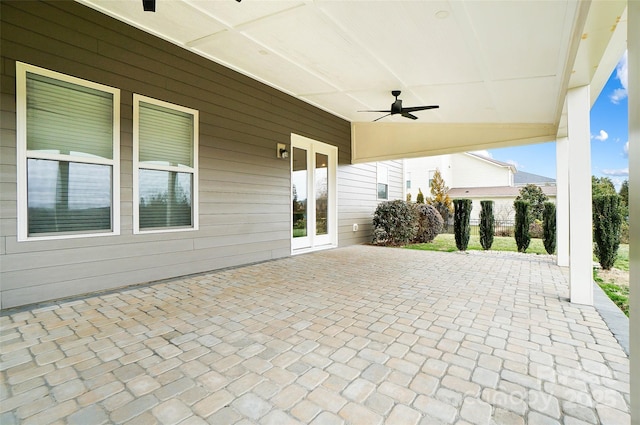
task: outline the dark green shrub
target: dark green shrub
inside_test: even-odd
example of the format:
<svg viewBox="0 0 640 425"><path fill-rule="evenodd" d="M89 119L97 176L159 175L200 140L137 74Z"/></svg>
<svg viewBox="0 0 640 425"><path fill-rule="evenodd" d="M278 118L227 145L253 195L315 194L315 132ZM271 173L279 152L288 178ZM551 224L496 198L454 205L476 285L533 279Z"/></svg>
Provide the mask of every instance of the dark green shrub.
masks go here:
<svg viewBox="0 0 640 425"><path fill-rule="evenodd" d="M543 222L542 220L537 219L533 219L529 226L529 234L531 238L542 239L544 235Z"/></svg>
<svg viewBox="0 0 640 425"><path fill-rule="evenodd" d="M399 245L406 244L415 239L418 228L418 218L415 209L407 202L400 200L386 201L379 204L374 214L373 221L374 230L373 243L383 245Z"/></svg>
<svg viewBox="0 0 640 425"><path fill-rule="evenodd" d="M515 212L515 226L514 233L518 252L526 252L530 242L529 228L531 221L531 217L529 213L529 209L530 205L528 201L517 200L514 202Z"/></svg>
<svg viewBox="0 0 640 425"><path fill-rule="evenodd" d="M602 268L609 271L615 262L620 241L620 232L622 220L619 207L620 199L619 195L615 194L609 195L602 195L593 197L593 223L595 247L595 253Z"/></svg>
<svg viewBox="0 0 640 425"><path fill-rule="evenodd" d="M416 198L416 203L420 204L424 204L424 197L423 193L422 193L420 188L419 187L419 191Z"/></svg>
<svg viewBox="0 0 640 425"><path fill-rule="evenodd" d="M418 228L415 240L416 242L425 243L432 242L442 229L444 222L440 214L436 208L427 204L414 204L414 207L418 216Z"/></svg>
<svg viewBox="0 0 640 425"><path fill-rule="evenodd" d="M543 241L545 249L548 254L552 254L555 252L556 244L556 205L551 202L547 202L544 204L543 217Z"/></svg>
<svg viewBox="0 0 640 425"><path fill-rule="evenodd" d="M454 234L457 248L462 251L466 251L470 236L470 214L472 207L472 200L468 199L454 199Z"/></svg>
<svg viewBox="0 0 640 425"><path fill-rule="evenodd" d="M479 203L481 203L480 222L479 227L480 243L484 250L489 250L493 243L495 223L493 212L493 201L488 200L484 200Z"/></svg>

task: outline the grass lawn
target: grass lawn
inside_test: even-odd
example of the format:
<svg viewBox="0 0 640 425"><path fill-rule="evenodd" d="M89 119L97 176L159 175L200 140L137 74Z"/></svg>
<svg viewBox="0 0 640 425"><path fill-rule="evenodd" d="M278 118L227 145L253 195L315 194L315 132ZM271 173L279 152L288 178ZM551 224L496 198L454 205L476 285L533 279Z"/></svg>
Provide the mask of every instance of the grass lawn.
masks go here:
<svg viewBox="0 0 640 425"><path fill-rule="evenodd" d="M405 246L409 249L451 252L458 251L455 242L455 238L453 234L440 234L430 243L414 244ZM514 237L499 237L495 236L491 250L494 251L506 251L517 252L516 242ZM526 253L539 254L546 254L542 239L532 239ZM479 236L471 236L467 250L483 250L481 245ZM628 250L627 252L627 262L628 260Z"/></svg>

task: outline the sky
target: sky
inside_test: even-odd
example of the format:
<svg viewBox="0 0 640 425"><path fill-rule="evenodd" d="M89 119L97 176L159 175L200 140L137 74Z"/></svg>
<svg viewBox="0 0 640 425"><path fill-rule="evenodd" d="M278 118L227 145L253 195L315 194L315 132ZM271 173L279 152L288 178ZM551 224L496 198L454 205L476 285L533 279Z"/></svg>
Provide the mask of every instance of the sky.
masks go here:
<svg viewBox="0 0 640 425"><path fill-rule="evenodd" d="M623 181L628 179L628 124L627 85L628 81L627 52L623 56L614 70L591 110L590 119L591 145L591 161L592 175L599 177L609 177L614 183L618 189ZM518 170L553 178L556 178L555 151L555 142L551 142L508 148L495 149L475 152L489 156L494 159L515 165Z"/></svg>

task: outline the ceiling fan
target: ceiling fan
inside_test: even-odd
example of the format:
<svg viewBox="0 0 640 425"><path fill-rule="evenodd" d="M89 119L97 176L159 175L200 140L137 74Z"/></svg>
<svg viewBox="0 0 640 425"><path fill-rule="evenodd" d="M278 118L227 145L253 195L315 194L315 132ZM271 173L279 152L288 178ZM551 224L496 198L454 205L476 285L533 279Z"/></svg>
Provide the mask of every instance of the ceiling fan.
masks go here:
<svg viewBox="0 0 640 425"><path fill-rule="evenodd" d="M390 93L395 97L395 101L391 105L390 110L372 110L358 111L361 112L386 112L387 114L374 120L374 122L379 120L387 116L392 115L401 114L403 117L415 120L419 118L411 113L414 112L431 109L439 108L439 105L418 106L402 108L402 100L397 98L401 94L401 90L394 90Z"/></svg>

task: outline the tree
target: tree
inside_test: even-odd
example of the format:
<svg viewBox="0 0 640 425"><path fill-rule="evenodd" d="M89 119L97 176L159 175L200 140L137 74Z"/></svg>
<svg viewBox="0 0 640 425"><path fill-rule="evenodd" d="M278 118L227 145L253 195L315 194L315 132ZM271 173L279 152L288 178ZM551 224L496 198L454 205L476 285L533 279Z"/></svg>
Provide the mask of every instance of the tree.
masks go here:
<svg viewBox="0 0 640 425"><path fill-rule="evenodd" d="M529 212L532 219L536 219L542 221L544 208L544 202L548 201L548 197L544 193L540 187L534 184L528 184L520 190L520 194L516 197L515 201L527 201L529 204Z"/></svg>
<svg viewBox="0 0 640 425"><path fill-rule="evenodd" d="M427 199L427 203L435 207L443 218L445 224L447 223L450 216L453 211L453 205L448 193L449 189L446 185L439 170L437 168L430 183L430 188L431 198Z"/></svg>
<svg viewBox="0 0 640 425"><path fill-rule="evenodd" d="M592 198L603 195L612 195L616 194L615 186L614 185L610 178L606 177L598 177L592 176Z"/></svg>
<svg viewBox="0 0 640 425"><path fill-rule="evenodd" d="M616 258L620 240L620 231L622 220L619 207L620 197L615 192L613 195L599 195L593 198L593 225L595 246L595 253L603 269L608 270L612 268Z"/></svg>
<svg viewBox="0 0 640 425"><path fill-rule="evenodd" d="M462 251L466 251L470 236L470 214L472 207L472 200L468 199L454 199L454 234L457 248Z"/></svg>
<svg viewBox="0 0 640 425"><path fill-rule="evenodd" d="M423 192L422 194L420 187L416 198L416 203L421 204L425 203L424 202L424 197Z"/></svg>
<svg viewBox="0 0 640 425"><path fill-rule="evenodd" d="M521 200L516 200L514 203L516 213L515 216L515 228L514 230L516 243L518 252L526 252L530 242L529 228L531 223L531 215L529 211L530 206L529 202Z"/></svg>
<svg viewBox="0 0 640 425"><path fill-rule="evenodd" d="M625 180L621 185L620 192L619 190L619 195L621 198L620 203L628 207L629 203L629 184L628 180Z"/></svg>
<svg viewBox="0 0 640 425"><path fill-rule="evenodd" d="M484 250L489 250L492 246L494 235L494 226L495 222L493 214L493 201L487 200L481 201L480 224L479 230L480 238L480 242Z"/></svg>
<svg viewBox="0 0 640 425"><path fill-rule="evenodd" d="M545 249L548 254L552 254L555 252L556 244L556 207L554 203L550 202L546 202L544 205L543 222L543 241Z"/></svg>

